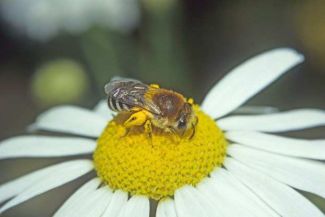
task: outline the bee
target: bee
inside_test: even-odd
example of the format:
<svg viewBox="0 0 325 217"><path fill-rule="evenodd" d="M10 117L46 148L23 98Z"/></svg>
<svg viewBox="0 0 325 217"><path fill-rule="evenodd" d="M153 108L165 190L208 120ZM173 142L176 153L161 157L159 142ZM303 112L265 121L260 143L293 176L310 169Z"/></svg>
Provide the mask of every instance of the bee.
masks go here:
<svg viewBox="0 0 325 217"><path fill-rule="evenodd" d="M145 131L151 138L153 126L163 130L163 131L177 134L182 137L186 131L191 130L190 139L194 136L196 127L198 120L193 108L193 99L187 99L182 95L174 91L161 88L155 84L148 85L137 80L120 78L111 80L108 84L105 85L105 91L108 97L108 105L111 110L118 112L128 112L131 114L123 124L127 130L135 126L143 126Z"/></svg>

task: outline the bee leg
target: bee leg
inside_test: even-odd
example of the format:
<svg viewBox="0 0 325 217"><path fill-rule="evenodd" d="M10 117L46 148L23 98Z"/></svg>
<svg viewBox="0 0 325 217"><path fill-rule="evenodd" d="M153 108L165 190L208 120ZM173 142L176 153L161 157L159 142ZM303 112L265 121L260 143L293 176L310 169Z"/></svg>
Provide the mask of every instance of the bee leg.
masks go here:
<svg viewBox="0 0 325 217"><path fill-rule="evenodd" d="M143 125L146 121L147 120L147 116L145 112L141 111L137 111L139 112L136 112L132 114L131 115L124 123L123 125L127 128L129 128L135 126L139 126Z"/></svg>
<svg viewBox="0 0 325 217"><path fill-rule="evenodd" d="M176 132L174 128L170 127L168 127L167 130L167 132L172 134L173 135L172 139L175 143L179 143L179 142L181 138L181 136Z"/></svg>
<svg viewBox="0 0 325 217"><path fill-rule="evenodd" d="M144 125L145 134L146 132L151 139L152 136L152 126L150 121L148 120L147 120Z"/></svg>
<svg viewBox="0 0 325 217"><path fill-rule="evenodd" d="M147 120L144 125L144 130L146 134L147 134L151 144L152 146L152 125L150 121L151 120Z"/></svg>
<svg viewBox="0 0 325 217"><path fill-rule="evenodd" d="M196 131L195 126L194 124L191 125L192 127L191 126L192 132L189 138L190 141L194 136Z"/></svg>
<svg viewBox="0 0 325 217"><path fill-rule="evenodd" d="M125 128L125 132L123 136L121 136L121 138L126 137L129 133L131 128Z"/></svg>
<svg viewBox="0 0 325 217"><path fill-rule="evenodd" d="M199 120L197 116L195 116L195 120L193 124L191 125L195 124L193 125L196 126L198 124Z"/></svg>
<svg viewBox="0 0 325 217"><path fill-rule="evenodd" d="M188 138L191 140L195 134L196 132L196 125L198 124L199 120L197 116L195 116L195 120L194 123L191 124L192 128L191 126L192 132L192 133L190 137Z"/></svg>

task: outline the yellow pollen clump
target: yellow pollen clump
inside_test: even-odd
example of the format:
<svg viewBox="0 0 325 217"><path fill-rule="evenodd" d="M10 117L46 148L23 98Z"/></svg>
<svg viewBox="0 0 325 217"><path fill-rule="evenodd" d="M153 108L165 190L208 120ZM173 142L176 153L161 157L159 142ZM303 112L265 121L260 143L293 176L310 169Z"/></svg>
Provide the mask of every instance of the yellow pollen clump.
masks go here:
<svg viewBox="0 0 325 217"><path fill-rule="evenodd" d="M134 128L125 136L125 129L122 124L124 119L118 116L108 123L108 125L98 140L96 149L94 153L94 160L95 168L99 177L109 186L113 189L121 189L133 195L145 195L154 199L160 199L166 196L172 196L176 190L186 184L195 185L210 173L215 167L220 167L225 157L227 143L222 132L213 119L201 111L198 106L194 106L195 111L199 121L196 127L196 132L192 140L187 136L180 138L176 135L169 133L165 133L158 129L154 129L151 140L142 128Z"/></svg>

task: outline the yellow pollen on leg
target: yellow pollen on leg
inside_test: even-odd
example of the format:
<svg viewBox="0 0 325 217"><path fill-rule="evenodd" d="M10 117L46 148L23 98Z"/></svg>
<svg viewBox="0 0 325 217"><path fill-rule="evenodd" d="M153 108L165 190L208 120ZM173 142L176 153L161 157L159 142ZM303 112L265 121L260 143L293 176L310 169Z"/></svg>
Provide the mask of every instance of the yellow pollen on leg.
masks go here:
<svg viewBox="0 0 325 217"><path fill-rule="evenodd" d="M109 186L113 189L121 189L133 195L145 195L154 199L160 199L167 196L172 196L177 189L187 184L196 185L212 171L215 167L220 167L224 160L226 153L226 149L227 143L222 132L213 119L200 110L198 106L194 106L195 111L199 121L196 127L196 131L194 136L191 140L185 137L181 138L174 134L161 132L160 130L153 130L151 138L145 133L141 127L136 127L126 134L126 132L122 122L123 118L118 116L108 123L106 128L98 140L96 149L93 156L96 171L99 177Z"/></svg>

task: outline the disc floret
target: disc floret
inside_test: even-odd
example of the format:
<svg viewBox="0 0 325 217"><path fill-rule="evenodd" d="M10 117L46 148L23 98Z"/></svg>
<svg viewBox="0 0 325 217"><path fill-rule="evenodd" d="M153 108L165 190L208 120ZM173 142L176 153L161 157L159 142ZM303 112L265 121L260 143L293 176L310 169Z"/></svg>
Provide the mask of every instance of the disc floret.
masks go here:
<svg viewBox="0 0 325 217"><path fill-rule="evenodd" d="M134 129L126 135L123 123L123 117L118 116L108 123L106 128L98 140L94 158L95 167L98 175L107 185L114 189L121 189L133 195L145 195L155 199L160 199L167 196L172 196L176 190L186 184L195 185L208 175L212 170L221 165L225 157L227 143L222 132L213 119L204 113L195 105L195 111L198 117L199 121L196 127L196 132L194 137L190 139L185 137L181 138L171 133L166 133L158 129L154 129L151 139L140 127Z"/></svg>

